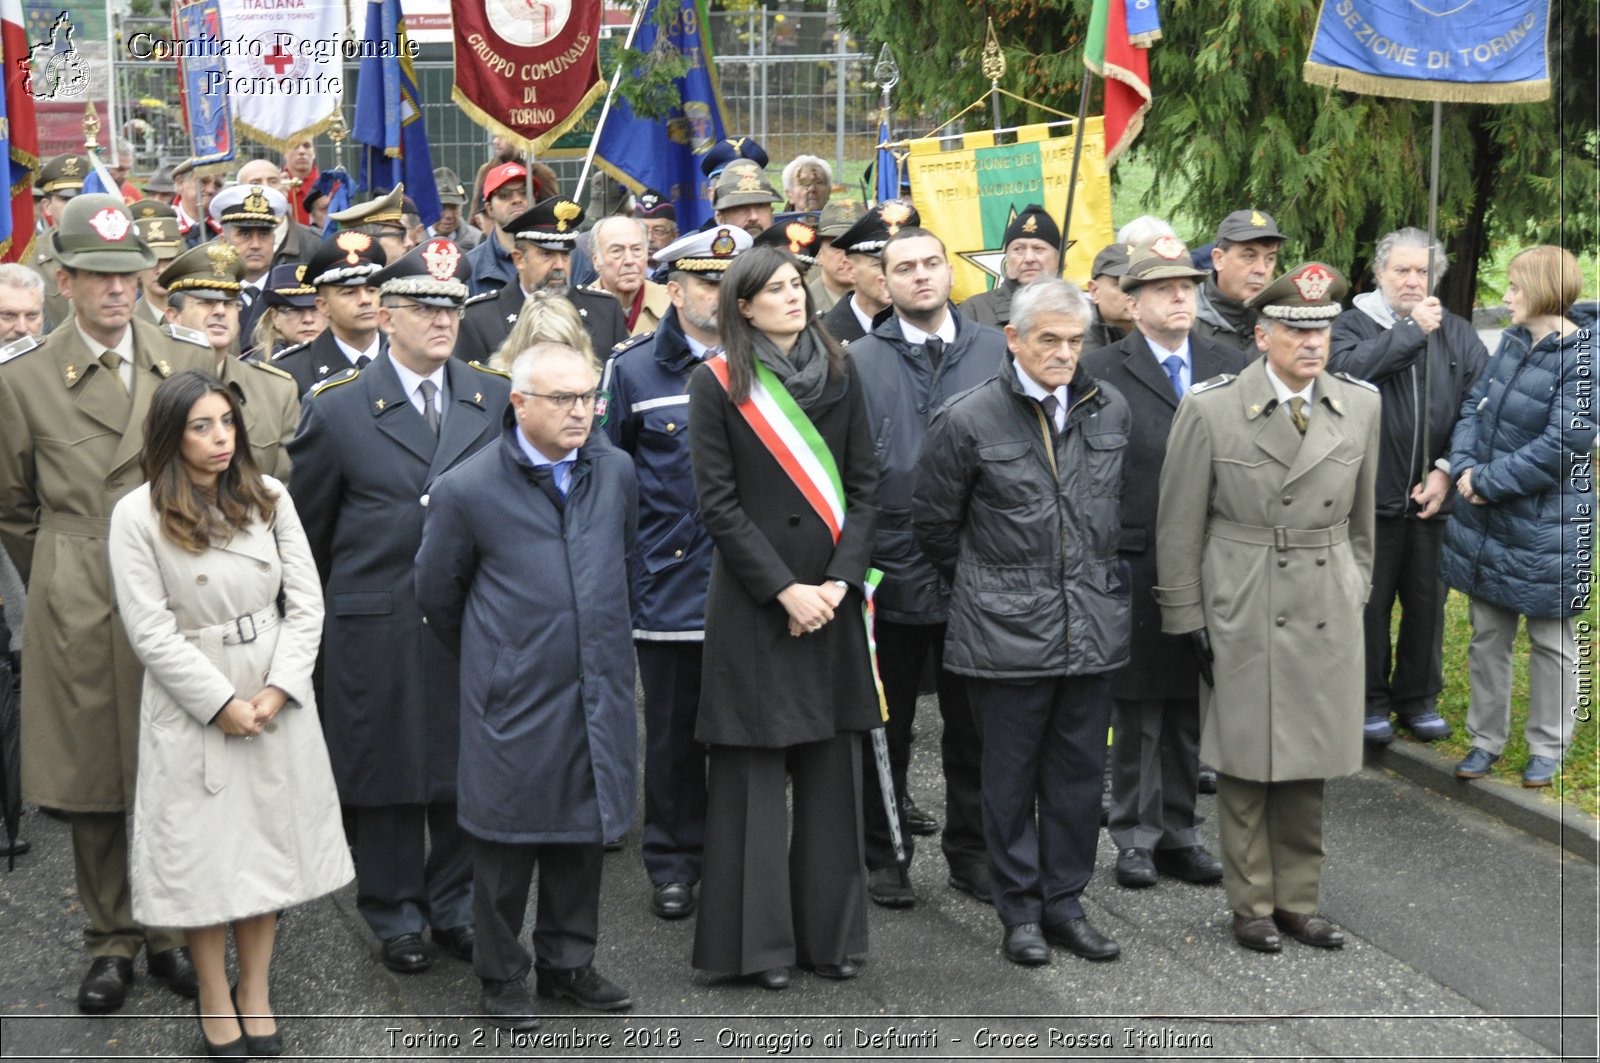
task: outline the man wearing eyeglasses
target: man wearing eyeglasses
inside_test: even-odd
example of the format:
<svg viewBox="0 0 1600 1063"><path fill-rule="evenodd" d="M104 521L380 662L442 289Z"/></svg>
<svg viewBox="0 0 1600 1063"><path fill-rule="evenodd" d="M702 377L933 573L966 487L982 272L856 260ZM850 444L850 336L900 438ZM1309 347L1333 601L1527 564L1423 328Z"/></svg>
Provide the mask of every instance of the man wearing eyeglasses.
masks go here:
<svg viewBox="0 0 1600 1063"><path fill-rule="evenodd" d="M324 638L324 727L342 803L355 812L358 908L382 944L382 962L397 973L417 973L434 963L422 933L430 929L434 945L467 962L473 954L471 849L457 822L458 666L453 653L423 621L412 578L434 479L495 440L511 387L504 374L451 358L467 293L465 258L453 242L435 237L370 277L380 297L376 323L389 347L364 369L349 369L318 384L305 400L300 427L289 448L297 472L291 489L324 583L327 609Z"/></svg>

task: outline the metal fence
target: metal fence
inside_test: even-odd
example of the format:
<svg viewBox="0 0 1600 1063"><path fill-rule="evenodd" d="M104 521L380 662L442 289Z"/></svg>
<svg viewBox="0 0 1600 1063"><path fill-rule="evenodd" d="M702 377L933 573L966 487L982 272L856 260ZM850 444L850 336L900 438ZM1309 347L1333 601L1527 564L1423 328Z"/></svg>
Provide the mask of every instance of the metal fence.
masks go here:
<svg viewBox="0 0 1600 1063"><path fill-rule="evenodd" d="M754 136L767 149L774 173L799 153L819 155L834 165L836 182L855 187L857 174L872 156L877 139L877 92L870 82L872 59L848 32L840 33L833 13L799 12L766 6L747 12L714 12L708 17L728 134ZM115 63L118 119L111 124L133 142L135 178L188 156L189 150L181 119L175 71L170 63L132 60L121 50ZM450 99L454 73L449 46L428 45L414 64L435 166L449 166L467 183L490 156L489 134L470 120ZM540 158L555 169L564 187L572 191L582 166L582 147L586 136L566 138L579 144ZM318 166L327 167L342 161L355 173L358 147L347 142L341 161L330 138L318 137ZM167 21L125 17L118 22L123 38L140 28L165 33ZM344 116L352 124L357 70L353 64L344 70ZM239 158L274 155L269 148L243 142ZM608 57L621 47L620 35L602 44L604 69L612 70Z"/></svg>

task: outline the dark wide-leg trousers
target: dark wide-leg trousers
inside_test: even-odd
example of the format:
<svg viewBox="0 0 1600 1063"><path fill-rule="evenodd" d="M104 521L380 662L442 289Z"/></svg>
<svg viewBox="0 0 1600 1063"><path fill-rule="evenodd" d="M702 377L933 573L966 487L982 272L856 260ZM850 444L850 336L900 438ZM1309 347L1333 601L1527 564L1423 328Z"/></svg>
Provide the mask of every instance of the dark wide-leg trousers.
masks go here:
<svg viewBox="0 0 1600 1063"><path fill-rule="evenodd" d="M839 964L867 948L865 875L861 825L860 733L846 731L824 741L776 749L720 746L710 747L706 839L692 966L724 974L743 975L791 965ZM786 790L793 779L793 821L791 829Z"/></svg>
<svg viewBox="0 0 1600 1063"><path fill-rule="evenodd" d="M1442 688L1442 641L1447 591L1439 576L1440 553L1446 520L1442 515L1425 521L1410 517L1378 517L1375 522L1372 588L1363 616L1366 670L1366 714L1387 716L1391 711L1407 718L1433 711ZM1391 655L1391 616L1397 598L1402 612L1399 629Z"/></svg>
<svg viewBox="0 0 1600 1063"><path fill-rule="evenodd" d="M421 934L425 928L452 929L470 924L472 917L472 853L469 836L458 826L456 803L444 803L357 807L355 851L357 875L357 908L380 941L411 933Z"/></svg>

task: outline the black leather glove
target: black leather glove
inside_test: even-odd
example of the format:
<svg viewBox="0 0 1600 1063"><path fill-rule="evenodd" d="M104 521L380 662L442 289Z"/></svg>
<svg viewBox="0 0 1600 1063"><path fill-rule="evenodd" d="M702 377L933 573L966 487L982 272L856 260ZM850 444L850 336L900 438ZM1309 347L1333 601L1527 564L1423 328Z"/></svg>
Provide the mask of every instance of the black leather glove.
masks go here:
<svg viewBox="0 0 1600 1063"><path fill-rule="evenodd" d="M1200 676L1209 687L1215 688L1214 675L1212 666L1214 656L1208 630L1203 628L1189 632L1191 646L1195 655Z"/></svg>

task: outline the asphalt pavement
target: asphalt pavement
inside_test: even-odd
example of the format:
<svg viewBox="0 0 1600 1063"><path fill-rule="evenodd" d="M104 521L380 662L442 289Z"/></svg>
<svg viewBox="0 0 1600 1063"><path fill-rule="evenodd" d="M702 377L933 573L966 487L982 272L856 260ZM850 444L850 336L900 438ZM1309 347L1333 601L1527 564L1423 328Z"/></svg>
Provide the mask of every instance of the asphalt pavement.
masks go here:
<svg viewBox="0 0 1600 1063"><path fill-rule="evenodd" d="M1123 890L1112 881L1113 849L1105 836L1085 905L1093 922L1122 943L1121 959L1093 965L1058 950L1051 966L1026 970L1003 960L1000 925L990 909L948 887L936 839L926 839L911 868L919 903L909 910L870 909L871 948L857 980L833 983L800 972L784 993L713 980L689 968L693 920L667 923L650 914L636 826L624 851L607 856L598 968L633 991L633 1010L606 1016L541 999L542 1028L517 1039L476 1019L479 987L468 966L445 956L423 975L394 976L375 960L376 944L355 911L353 887L286 913L280 926L272 992L291 1058L330 1060L495 1058L668 1059L1170 1058L1175 1059L1596 1059L1596 866L1475 807L1375 766L1328 787L1324 913L1346 928L1351 942L1335 953L1289 943L1279 956L1250 953L1232 942L1223 890L1163 880L1148 891ZM34 849L0 878L0 1053L9 1058L174 1058L201 1048L191 1005L140 973L122 1012L101 1018L77 1014L75 992L86 964L66 825L30 810L22 826ZM911 788L924 809L941 809L936 710L925 698L919 716Z"/></svg>

